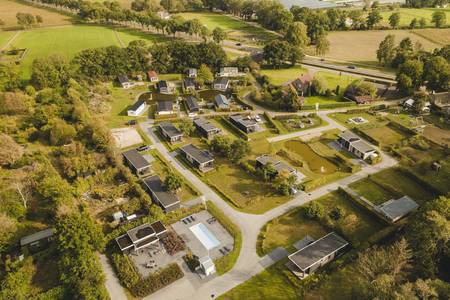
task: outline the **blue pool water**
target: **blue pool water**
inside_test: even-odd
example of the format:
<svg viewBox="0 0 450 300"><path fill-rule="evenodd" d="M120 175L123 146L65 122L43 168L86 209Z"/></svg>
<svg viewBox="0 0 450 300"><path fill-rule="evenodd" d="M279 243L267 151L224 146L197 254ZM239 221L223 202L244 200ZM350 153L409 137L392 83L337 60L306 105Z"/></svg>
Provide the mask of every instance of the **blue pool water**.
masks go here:
<svg viewBox="0 0 450 300"><path fill-rule="evenodd" d="M203 223L199 223L189 228L190 229L196 237L203 245L207 250L210 250L220 245L220 243L217 239L208 229Z"/></svg>

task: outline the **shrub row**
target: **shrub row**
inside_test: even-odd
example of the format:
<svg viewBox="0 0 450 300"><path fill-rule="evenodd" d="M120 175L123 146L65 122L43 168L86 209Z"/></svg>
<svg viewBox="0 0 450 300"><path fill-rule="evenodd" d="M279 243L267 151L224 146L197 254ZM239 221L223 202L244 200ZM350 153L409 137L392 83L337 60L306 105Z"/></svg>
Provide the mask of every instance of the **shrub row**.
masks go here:
<svg viewBox="0 0 450 300"><path fill-rule="evenodd" d="M409 170L403 167L398 168L402 173L404 175L415 182L423 188L432 194L436 197L442 194L446 194L446 191L441 191L437 188L432 185L428 182L424 180Z"/></svg>
<svg viewBox="0 0 450 300"><path fill-rule="evenodd" d="M65 290L63 286L57 286L47 291L36 295L31 297L30 299L33 300L61 300L66 299Z"/></svg>
<svg viewBox="0 0 450 300"><path fill-rule="evenodd" d="M234 239L234 246L232 251L228 254L214 261L215 263L217 274L221 275L227 272L232 269L238 258L241 250L242 244L242 235L240 230L238 226L233 223L222 211L212 202L208 200L207 205L208 210L230 234Z"/></svg>
<svg viewBox="0 0 450 300"><path fill-rule="evenodd" d="M184 276L183 272L177 263L172 263L163 269L141 280L134 285L131 289L132 294L138 297L144 297L155 292L160 289L176 281Z"/></svg>
<svg viewBox="0 0 450 300"><path fill-rule="evenodd" d="M413 136L417 134L415 131L399 123L394 121L390 121L388 124L391 128L399 130L399 131L411 136Z"/></svg>
<svg viewBox="0 0 450 300"><path fill-rule="evenodd" d="M123 286L130 290L138 283L141 279L135 265L131 260L128 255L126 255L119 253L113 253L111 256L111 261L118 277Z"/></svg>
<svg viewBox="0 0 450 300"><path fill-rule="evenodd" d="M275 129L275 133L279 134L284 131L284 129L279 127L278 124L275 123L273 119L267 112L268 111L264 111L264 117L267 119L269 126Z"/></svg>

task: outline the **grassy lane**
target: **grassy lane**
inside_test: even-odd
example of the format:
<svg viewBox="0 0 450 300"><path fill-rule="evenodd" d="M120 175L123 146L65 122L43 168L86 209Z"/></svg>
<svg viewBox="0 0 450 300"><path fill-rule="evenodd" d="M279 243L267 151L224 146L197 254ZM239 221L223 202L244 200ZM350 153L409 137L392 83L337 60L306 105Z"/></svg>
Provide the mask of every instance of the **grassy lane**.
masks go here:
<svg viewBox="0 0 450 300"><path fill-rule="evenodd" d="M0 49L4 47L8 42L15 34L17 32L11 31L0 31Z"/></svg>

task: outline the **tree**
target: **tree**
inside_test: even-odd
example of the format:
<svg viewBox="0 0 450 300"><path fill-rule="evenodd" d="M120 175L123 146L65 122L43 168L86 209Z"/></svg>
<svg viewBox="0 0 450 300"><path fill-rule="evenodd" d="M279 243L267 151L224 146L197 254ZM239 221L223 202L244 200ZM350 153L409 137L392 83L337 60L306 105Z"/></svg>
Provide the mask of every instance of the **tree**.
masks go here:
<svg viewBox="0 0 450 300"><path fill-rule="evenodd" d="M382 19L383 19L380 13L377 9L373 9L375 10L370 11L367 18L366 24L369 29L373 29L377 24L379 24Z"/></svg>
<svg viewBox="0 0 450 300"><path fill-rule="evenodd" d="M379 62L386 66L390 65L393 60L395 56L395 36L391 34L390 34L385 37L385 38L380 44L378 49L377 52L377 58Z"/></svg>
<svg viewBox="0 0 450 300"><path fill-rule="evenodd" d="M305 205L303 206L301 210L304 217L308 218L309 219L313 219L318 220L322 218L324 214L324 208L322 204L316 201L312 201Z"/></svg>
<svg viewBox="0 0 450 300"><path fill-rule="evenodd" d="M271 162L270 162L265 165L261 167L261 173L263 178L265 182L273 181L276 177L278 173Z"/></svg>
<svg viewBox="0 0 450 300"><path fill-rule="evenodd" d="M202 86L207 83L212 83L214 79L214 76L210 68L204 64L202 64L199 69L198 71L197 78L197 82Z"/></svg>
<svg viewBox="0 0 450 300"><path fill-rule="evenodd" d="M316 55L323 56L328 52L330 48L330 44L328 40L325 35L321 35L319 39L318 39L316 43L315 48Z"/></svg>
<svg viewBox="0 0 450 300"><path fill-rule="evenodd" d="M39 15L37 15L35 16L36 22L37 23L42 24L43 22L43 17Z"/></svg>
<svg viewBox="0 0 450 300"><path fill-rule="evenodd" d="M398 27L398 26L400 22L400 14L401 13L397 12L392 14L391 15L389 18L389 23L393 29L399 28Z"/></svg>
<svg viewBox="0 0 450 300"><path fill-rule="evenodd" d="M35 17L32 15L28 13L22 13L18 12L16 15L17 23L22 26L26 28L31 27L35 22Z"/></svg>
<svg viewBox="0 0 450 300"><path fill-rule="evenodd" d="M231 142L229 138L227 136L219 135L220 136L215 136L211 141L210 146L212 151L219 154L220 156L227 157L228 153L230 152L231 146Z"/></svg>
<svg viewBox="0 0 450 300"><path fill-rule="evenodd" d="M20 262L18 266L15 266L14 270L7 272L5 277L1 283L0 295L0 299L11 299L24 300L30 298L32 277L33 277L33 268L32 257L27 257L24 261Z"/></svg>
<svg viewBox="0 0 450 300"><path fill-rule="evenodd" d="M429 101L429 96L427 92L425 91L420 91L414 94L414 109L417 114L421 114L423 113L423 109L428 101Z"/></svg>
<svg viewBox="0 0 450 300"><path fill-rule="evenodd" d="M310 40L308 36L307 29L306 25L302 22L294 22L290 27L285 36L286 40L292 45L303 48L310 44Z"/></svg>
<svg viewBox="0 0 450 300"><path fill-rule="evenodd" d="M325 77L319 75L315 75L312 81L312 87L315 93L319 95L325 95L328 89L328 84L325 78Z"/></svg>
<svg viewBox="0 0 450 300"><path fill-rule="evenodd" d="M4 251L11 243L11 239L13 236L17 229L17 223L15 219L9 216L5 213L4 212L0 212L0 226L2 229L0 232L0 251L4 252ZM3 295L4 292L9 292L7 291L3 291L3 285L1 285L1 288L0 295ZM0 297L0 299L5 299L1 297ZM14 296L13 298L10 299L14 299ZM9 298L4 298L7 299Z"/></svg>
<svg viewBox="0 0 450 300"><path fill-rule="evenodd" d="M220 27L216 27L212 32L212 37L215 43L219 44L224 40L227 38L227 33Z"/></svg>
<svg viewBox="0 0 450 300"><path fill-rule="evenodd" d="M303 57L303 53L301 51L298 47L291 46L288 42L279 40L273 40L264 46L263 52L263 56L268 65L272 66L274 68L279 68L287 62L289 62L293 65Z"/></svg>
<svg viewBox="0 0 450 300"><path fill-rule="evenodd" d="M422 17L419 21L419 27L421 28L425 28L427 23L425 18Z"/></svg>
<svg viewBox="0 0 450 300"><path fill-rule="evenodd" d="M418 27L418 22L417 18L413 18L410 23L409 27L410 29L414 29Z"/></svg>
<svg viewBox="0 0 450 300"><path fill-rule="evenodd" d="M430 22L434 23L435 27L438 28L439 28L446 24L446 15L444 11L435 11L432 15L432 21Z"/></svg>
<svg viewBox="0 0 450 300"><path fill-rule="evenodd" d="M435 56L425 62L424 71L424 79L428 88L432 90L440 91L444 91L449 89L450 73L450 65L448 61L444 58L440 56Z"/></svg>
<svg viewBox="0 0 450 300"><path fill-rule="evenodd" d="M249 142L244 141L241 139L235 139L231 144L230 149L228 154L228 158L235 163L239 161L243 158L250 153L250 147L248 143Z"/></svg>
<svg viewBox="0 0 450 300"><path fill-rule="evenodd" d="M15 142L15 140L8 135L3 133L0 133L0 165L3 166L9 166L13 164L19 160L23 155L24 154L24 150L22 146Z"/></svg>
<svg viewBox="0 0 450 300"><path fill-rule="evenodd" d="M176 174L172 171L167 174L167 175L164 180L164 185L168 191L173 192L174 192L180 189L182 185L182 179Z"/></svg>
<svg viewBox="0 0 450 300"><path fill-rule="evenodd" d="M401 65L397 73L398 89L405 93L410 93L414 90L418 89L422 83L423 69L423 63L418 60L408 60L403 64ZM408 88L409 79L411 86Z"/></svg>
<svg viewBox="0 0 450 300"><path fill-rule="evenodd" d="M61 119L56 119L51 121L49 135L50 143L53 145L62 145L70 143L76 135L77 133L74 127Z"/></svg>
<svg viewBox="0 0 450 300"><path fill-rule="evenodd" d="M0 114L11 115L15 115L26 114L29 112L31 99L25 95L21 93L15 92L16 93L10 92L6 92L4 93L0 93Z"/></svg>
<svg viewBox="0 0 450 300"><path fill-rule="evenodd" d="M183 119L179 126L179 128L186 136L190 136L195 130L195 127L193 123L190 119Z"/></svg>

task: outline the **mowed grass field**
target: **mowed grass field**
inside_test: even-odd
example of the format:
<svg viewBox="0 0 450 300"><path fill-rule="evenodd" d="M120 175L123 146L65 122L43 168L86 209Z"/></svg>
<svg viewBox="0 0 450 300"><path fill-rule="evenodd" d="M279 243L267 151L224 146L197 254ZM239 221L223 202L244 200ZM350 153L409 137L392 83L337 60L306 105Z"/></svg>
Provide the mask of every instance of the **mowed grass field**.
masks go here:
<svg viewBox="0 0 450 300"><path fill-rule="evenodd" d="M156 40L161 40L160 36L141 33L127 30L120 30L117 32L112 28L98 26L78 25L71 25L60 27L35 29L21 32L10 46L18 48L27 48L28 52L20 65L21 70L24 78L29 78L33 60L37 58L47 57L54 54L63 56L68 59L72 58L79 52L85 49L109 46L126 46L130 41L140 39L145 39L150 42Z"/></svg>
<svg viewBox="0 0 450 300"><path fill-rule="evenodd" d="M422 8L418 9L414 8L400 8L393 11L382 11L380 15L384 18L381 23L384 25L389 26L389 18L392 14L397 12L400 13L400 26L408 26L415 17L418 21L419 20L424 17L428 26L434 26L431 22L432 18L432 14L437 11L442 11L446 13L447 20L450 20L450 8Z"/></svg>
<svg viewBox="0 0 450 300"><path fill-rule="evenodd" d="M61 14L44 9L27 5L12 1L4 0L0 0L0 19L4 21L6 25L0 26L4 28L13 27L17 26L17 22L16 15L19 12L25 13L29 13L33 15L39 15L43 18L43 22L41 26L51 26L64 25L71 24L71 17Z"/></svg>
<svg viewBox="0 0 450 300"><path fill-rule="evenodd" d="M0 31L0 48L4 47L9 40L14 36L15 32L13 31Z"/></svg>
<svg viewBox="0 0 450 300"><path fill-rule="evenodd" d="M309 73L307 69L297 65L289 68L277 69L263 69L259 72L263 75L264 75L268 76L270 83L274 84L275 85L281 85L291 81L297 78L303 74Z"/></svg>
<svg viewBox="0 0 450 300"><path fill-rule="evenodd" d="M262 28L254 26L246 22L241 20L235 19L229 16L216 13L208 12L188 12L177 14L188 20L191 19L197 19L210 30L212 31L214 28L219 27L226 31L228 35L228 39L239 40L244 40L247 42L251 42L253 38L257 40L266 40L275 37L274 34L269 32Z"/></svg>
<svg viewBox="0 0 450 300"><path fill-rule="evenodd" d="M396 39L396 43L398 43L403 39L409 37L414 43L419 42L421 43L425 50L432 50L441 46L441 44L434 42L415 33L418 29L413 32L408 30L381 30L379 31L350 31L330 32L327 37L330 43L330 51L325 56L325 58L338 60L342 60L351 62L369 64L377 64L376 51L378 48L381 41L389 34L395 35ZM429 29L428 31L436 35L444 34L448 33L446 29Z"/></svg>

